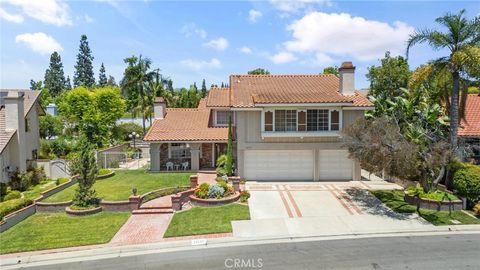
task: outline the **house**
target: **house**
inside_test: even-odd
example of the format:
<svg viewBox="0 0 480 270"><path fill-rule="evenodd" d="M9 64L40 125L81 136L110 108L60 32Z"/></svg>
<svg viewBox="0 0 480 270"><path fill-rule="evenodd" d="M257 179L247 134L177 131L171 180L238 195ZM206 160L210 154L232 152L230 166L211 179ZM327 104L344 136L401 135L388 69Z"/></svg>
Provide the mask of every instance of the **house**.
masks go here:
<svg viewBox="0 0 480 270"><path fill-rule="evenodd" d="M297 180L308 181L359 180L361 171L359 162L350 159L346 150L342 149L341 130L363 116L366 109L373 109L373 104L362 94L356 91L354 83L354 67L351 62L344 62L340 68L339 77L331 74L299 75L230 75L228 89L212 88L205 99L201 100L197 109L168 109L161 98L155 102L155 121L143 140L151 142L151 170L156 171L167 170L166 162L175 164L189 162L192 170L214 167L216 158L225 151L228 134L228 121L230 114L233 120L235 141L234 148L237 174L246 179L258 181L267 180Z"/></svg>
<svg viewBox="0 0 480 270"><path fill-rule="evenodd" d="M480 162L480 94L468 94L465 106L465 114L461 121L460 126L458 133L460 138L460 142L461 148L468 151L462 151L464 155L465 159L474 159L478 165Z"/></svg>
<svg viewBox="0 0 480 270"><path fill-rule="evenodd" d="M41 91L23 90L1 90L0 91L0 163L1 169L0 178L0 182L8 182L10 173L18 169L21 173L25 171L29 165L35 166L30 163L37 159L40 144L39 123L39 116L45 114L39 103L39 99Z"/></svg>

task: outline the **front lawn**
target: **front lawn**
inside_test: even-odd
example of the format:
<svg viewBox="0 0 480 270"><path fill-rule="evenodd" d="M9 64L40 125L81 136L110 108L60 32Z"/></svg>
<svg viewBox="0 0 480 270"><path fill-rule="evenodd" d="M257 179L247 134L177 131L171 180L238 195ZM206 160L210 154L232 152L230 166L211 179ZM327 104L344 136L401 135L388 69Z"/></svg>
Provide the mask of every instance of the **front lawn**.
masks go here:
<svg viewBox="0 0 480 270"><path fill-rule="evenodd" d="M164 235L164 237L172 237L193 235L217 233L227 233L232 231L231 220L246 220L250 219L249 209L248 206L241 204L234 203L232 204L215 207L195 207L189 210L175 214L167 230Z"/></svg>
<svg viewBox="0 0 480 270"><path fill-rule="evenodd" d="M452 211L450 216L448 211L439 211L424 209L420 209L418 214L423 218L428 221L435 225L456 225L450 220L456 220L461 222L461 224L480 224L480 219L474 218L466 214L461 211ZM405 193L401 190L377 190L375 191L371 191L372 194L380 200L386 205L390 208L396 212L403 213L416 213L416 206L406 203L403 198Z"/></svg>
<svg viewBox="0 0 480 270"><path fill-rule="evenodd" d="M192 173L149 173L144 170L120 170L115 172L115 175L109 178L101 180L97 180L93 187L93 189L97 192L97 196L108 201L115 201L128 200L128 197L132 195L132 189L133 187L137 188L137 194L140 195L153 190L167 187L184 186L188 186L190 182L189 177ZM45 199L44 202L59 202L72 200L77 184L72 186Z"/></svg>
<svg viewBox="0 0 480 270"><path fill-rule="evenodd" d="M131 213L123 212L102 212L97 214L79 217L68 216L66 213L37 213L4 232L0 234L0 254L16 252L21 252L37 250L96 244L105 243L109 241L126 221Z"/></svg>

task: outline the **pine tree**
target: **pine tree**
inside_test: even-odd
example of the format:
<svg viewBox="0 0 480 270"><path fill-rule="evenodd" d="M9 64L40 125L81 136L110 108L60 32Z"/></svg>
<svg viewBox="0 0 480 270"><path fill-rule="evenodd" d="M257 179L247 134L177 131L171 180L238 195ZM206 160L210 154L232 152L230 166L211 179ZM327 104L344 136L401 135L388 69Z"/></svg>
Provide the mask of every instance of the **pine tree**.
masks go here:
<svg viewBox="0 0 480 270"><path fill-rule="evenodd" d="M30 90L42 90L42 81L39 81L37 82L32 79L30 81Z"/></svg>
<svg viewBox="0 0 480 270"><path fill-rule="evenodd" d="M65 86L65 78L63 68L63 64L62 64L60 55L56 52L51 53L49 68L46 70L44 80L44 85L48 90L52 96L56 96L60 94L64 90Z"/></svg>
<svg viewBox="0 0 480 270"><path fill-rule="evenodd" d="M167 85L168 92L169 90L172 94L173 95L174 93L173 82L170 78L167 83L168 87Z"/></svg>
<svg viewBox="0 0 480 270"><path fill-rule="evenodd" d="M106 85L111 86L117 86L116 82L114 77L110 75L107 81Z"/></svg>
<svg viewBox="0 0 480 270"><path fill-rule="evenodd" d="M94 57L91 55L91 51L89 47L86 35L82 35L80 41L79 52L77 55L77 62L75 66L74 81L74 87L82 85L84 86L91 87L95 85L95 81L93 69L93 61Z"/></svg>
<svg viewBox="0 0 480 270"><path fill-rule="evenodd" d="M96 192L92 188L95 182L96 177L98 173L98 167L95 156L94 151L93 145L89 142L87 138L82 138L80 142L80 152L78 157L70 164L73 172L78 174L78 186L75 192L73 203L75 206L86 207L96 206L99 200L96 196Z"/></svg>
<svg viewBox="0 0 480 270"><path fill-rule="evenodd" d="M232 123L232 116L230 113L229 117L228 128L228 137L226 155L227 161L226 159L225 165L225 169L227 173L228 176L232 176L234 172L234 168L233 151L233 142Z"/></svg>
<svg viewBox="0 0 480 270"><path fill-rule="evenodd" d="M203 79L202 84L201 93L202 91L202 97L206 97L207 93L207 91L205 79Z"/></svg>
<svg viewBox="0 0 480 270"><path fill-rule="evenodd" d="M65 89L67 90L71 90L72 88L71 81L69 76L67 76L67 78L65 82Z"/></svg>
<svg viewBox="0 0 480 270"><path fill-rule="evenodd" d="M195 91L198 91L198 89L196 85L196 82L194 82L193 87L194 90L195 88Z"/></svg>
<svg viewBox="0 0 480 270"><path fill-rule="evenodd" d="M102 87L107 85L108 80L107 80L105 68L103 63L102 62L99 72L99 78L98 85Z"/></svg>
<svg viewBox="0 0 480 270"><path fill-rule="evenodd" d="M221 88L224 88L224 83L222 81L221 86Z"/></svg>

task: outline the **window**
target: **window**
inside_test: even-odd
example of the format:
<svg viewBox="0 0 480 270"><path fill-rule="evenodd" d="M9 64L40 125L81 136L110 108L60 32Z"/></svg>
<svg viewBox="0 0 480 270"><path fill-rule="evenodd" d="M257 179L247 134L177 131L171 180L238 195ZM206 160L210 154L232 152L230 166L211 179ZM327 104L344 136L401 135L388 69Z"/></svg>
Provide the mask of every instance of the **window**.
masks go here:
<svg viewBox="0 0 480 270"><path fill-rule="evenodd" d="M29 132L30 130L30 123L29 119L25 119L25 132Z"/></svg>
<svg viewBox="0 0 480 270"><path fill-rule="evenodd" d="M332 131L338 131L339 129L340 121L339 123L340 118L339 115L339 111L335 110L332 110L330 113L330 120L331 118L330 129Z"/></svg>
<svg viewBox="0 0 480 270"><path fill-rule="evenodd" d="M273 112L271 111L266 111L264 115L264 130L267 131L273 131Z"/></svg>
<svg viewBox="0 0 480 270"><path fill-rule="evenodd" d="M275 131L296 131L297 129L296 127L297 123L296 119L297 111L295 110L275 110Z"/></svg>
<svg viewBox="0 0 480 270"><path fill-rule="evenodd" d="M190 158L191 156L190 149L189 145L187 148L187 144L181 143L171 143L170 146L170 158L174 159L185 158Z"/></svg>
<svg viewBox="0 0 480 270"><path fill-rule="evenodd" d="M307 110L307 131L328 131L329 129L329 110Z"/></svg>
<svg viewBox="0 0 480 270"><path fill-rule="evenodd" d="M234 120L233 118L233 114L229 111L216 111L216 125L228 125L229 121L229 116L232 115L232 125Z"/></svg>

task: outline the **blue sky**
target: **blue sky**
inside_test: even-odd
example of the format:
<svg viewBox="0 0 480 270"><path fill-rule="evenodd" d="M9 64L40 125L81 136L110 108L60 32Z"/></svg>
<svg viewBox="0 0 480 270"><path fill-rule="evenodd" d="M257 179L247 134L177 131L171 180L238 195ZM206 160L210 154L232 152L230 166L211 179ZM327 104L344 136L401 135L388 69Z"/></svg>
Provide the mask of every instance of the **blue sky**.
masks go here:
<svg viewBox="0 0 480 270"><path fill-rule="evenodd" d="M415 28L436 27L433 19L447 12L457 12L464 7L469 17L480 14L480 5L474 1L465 2L457 1L332 1L328 0L272 1L120 1L108 0L86 1L32 0L0 0L0 61L0 88L28 88L30 79L42 80L52 51L58 50L62 58L66 75L72 76L81 34L86 34L93 53L96 79L101 62L105 64L107 74L120 81L125 66L123 59L132 55L142 55L151 58L154 68L160 68L162 74L172 79L175 87L187 87L195 81L199 86L204 77L208 84L227 82L229 74L241 74L258 67L266 68L274 74L320 73L325 66L338 65L343 61L353 61L357 68L356 77L357 89L369 86L365 76L367 67L377 63L387 49L396 55L405 53L405 41ZM414 67L446 52L433 52L426 46L415 47L408 62Z"/></svg>

